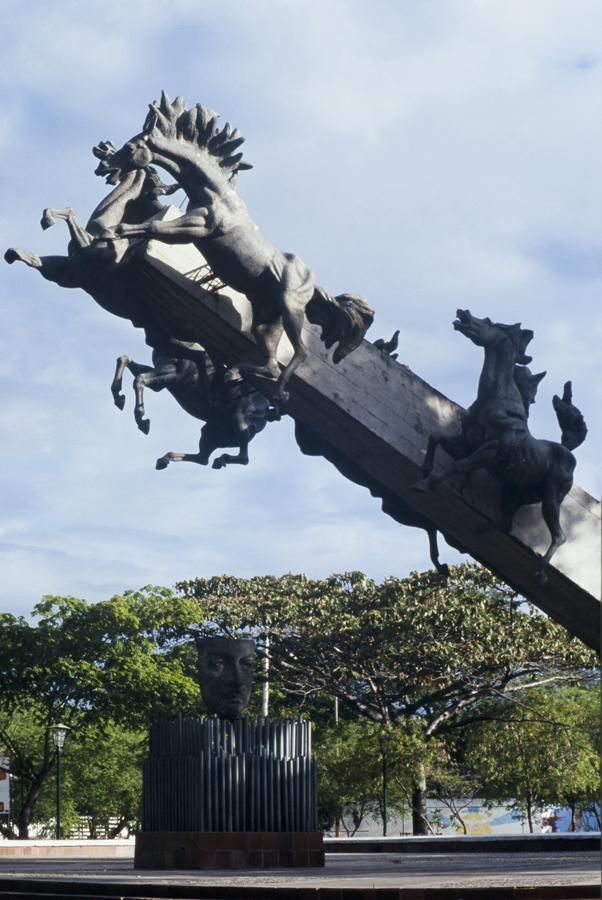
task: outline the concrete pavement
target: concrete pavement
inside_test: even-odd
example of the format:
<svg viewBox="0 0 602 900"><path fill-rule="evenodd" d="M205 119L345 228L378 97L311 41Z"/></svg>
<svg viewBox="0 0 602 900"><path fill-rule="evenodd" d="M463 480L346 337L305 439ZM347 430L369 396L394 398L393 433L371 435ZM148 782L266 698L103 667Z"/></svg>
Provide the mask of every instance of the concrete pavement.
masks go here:
<svg viewBox="0 0 602 900"><path fill-rule="evenodd" d="M58 890L60 881L80 884L82 893L102 893L102 884L110 894L118 884L137 895L165 896L165 888L170 887L169 896L219 897L219 888L238 887L242 899L246 888L266 888L265 896L281 894L278 888L289 888L291 897L301 889L370 889L503 888L530 887L590 886L583 896L596 896L591 887L600 884L599 854L591 851L469 854L461 853L430 853L327 854L326 869L255 870L252 874L243 871L175 872L135 871L131 860L73 859L0 859L0 895L16 882L54 883Z"/></svg>

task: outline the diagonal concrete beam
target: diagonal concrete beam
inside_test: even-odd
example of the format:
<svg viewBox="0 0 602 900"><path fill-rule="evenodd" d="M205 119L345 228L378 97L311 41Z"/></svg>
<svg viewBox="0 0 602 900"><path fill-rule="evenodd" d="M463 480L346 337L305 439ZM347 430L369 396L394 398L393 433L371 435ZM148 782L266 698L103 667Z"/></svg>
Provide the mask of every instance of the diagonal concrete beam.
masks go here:
<svg viewBox="0 0 602 900"><path fill-rule="evenodd" d="M335 367L319 337L318 328L307 324L305 335L310 354L291 382L291 398L287 411L363 469L366 474L391 491L463 546L468 553L592 648L600 649L600 503L575 485L562 505L561 520L568 542L555 554L546 585L538 585L534 578L536 559L549 545L549 535L541 517L539 505L521 509L511 535L480 531L484 524L498 519L498 485L485 473L474 473L470 485L462 490L441 486L436 492L424 494L411 489L418 479L429 433L437 431L458 431L461 408L407 369L366 342ZM254 342L250 334L251 308L246 298L227 288L209 292L200 285L204 259L192 245L170 246L151 240L142 256L128 267L130 289L139 293L174 335L185 340L196 340L231 363L253 358ZM279 361L284 364L290 357L290 346L284 337L279 350Z"/></svg>

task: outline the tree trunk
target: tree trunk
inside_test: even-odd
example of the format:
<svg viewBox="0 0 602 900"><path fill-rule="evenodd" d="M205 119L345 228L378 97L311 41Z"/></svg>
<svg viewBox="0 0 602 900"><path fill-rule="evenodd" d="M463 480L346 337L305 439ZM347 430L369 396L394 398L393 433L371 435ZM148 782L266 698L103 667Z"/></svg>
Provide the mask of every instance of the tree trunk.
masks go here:
<svg viewBox="0 0 602 900"><path fill-rule="evenodd" d="M413 788L412 795L412 829L414 835L425 835L429 834L427 815L427 805L426 782L424 768L421 764L419 776Z"/></svg>
<svg viewBox="0 0 602 900"><path fill-rule="evenodd" d="M19 812L18 821L18 828L19 840L29 840L29 825L31 813L31 807L25 804Z"/></svg>
<svg viewBox="0 0 602 900"><path fill-rule="evenodd" d="M460 814L456 811L454 811L454 814L462 829L463 833L465 836L468 834L467 827L464 820Z"/></svg>
<svg viewBox="0 0 602 900"><path fill-rule="evenodd" d="M527 797L526 803L527 819L530 833L534 832L533 824L532 811L532 801L530 797Z"/></svg>
<svg viewBox="0 0 602 900"><path fill-rule="evenodd" d="M29 791L19 811L18 820L19 840L29 840L29 827L33 811L42 789L43 783L50 770L50 764L44 769L38 773L35 779L30 786Z"/></svg>

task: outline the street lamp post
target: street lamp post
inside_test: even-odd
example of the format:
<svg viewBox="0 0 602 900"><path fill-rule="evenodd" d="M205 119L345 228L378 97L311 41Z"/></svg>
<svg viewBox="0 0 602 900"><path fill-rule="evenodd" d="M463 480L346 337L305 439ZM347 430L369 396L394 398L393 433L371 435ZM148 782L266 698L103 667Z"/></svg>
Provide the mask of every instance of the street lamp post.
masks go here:
<svg viewBox="0 0 602 900"><path fill-rule="evenodd" d="M61 833L61 823L60 816L61 810L60 806L61 796L61 754L64 744L68 728L69 727L61 723L51 726L53 730L53 738L56 749L56 839L60 841Z"/></svg>
<svg viewBox="0 0 602 900"><path fill-rule="evenodd" d="M387 837L388 807L388 759L387 750L388 736L383 734L379 737L382 757L382 777L383 781L382 790L382 807L383 829L383 837Z"/></svg>

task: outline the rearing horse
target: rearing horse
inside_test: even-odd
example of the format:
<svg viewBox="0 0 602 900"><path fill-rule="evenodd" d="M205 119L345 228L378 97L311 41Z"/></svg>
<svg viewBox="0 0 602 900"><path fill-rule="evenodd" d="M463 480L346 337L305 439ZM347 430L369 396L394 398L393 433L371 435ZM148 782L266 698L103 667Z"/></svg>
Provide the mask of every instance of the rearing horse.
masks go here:
<svg viewBox="0 0 602 900"><path fill-rule="evenodd" d="M128 263L133 243L125 239L117 242L102 240L101 235L108 229L113 228L125 218L131 222L144 221L164 208L159 198L176 190L178 185L166 186L152 168L124 171L112 163L115 148L110 141L103 141L93 148L94 155L100 162L94 173L104 178L113 189L96 207L84 228L77 222L73 209L44 209L41 221L42 228L47 229L58 220L65 220L70 233L68 255L43 256L16 248L9 248L3 256L9 264L19 261L37 270L46 279L66 288L80 288L90 294L99 305L111 313L130 320L137 326L145 329L147 339L151 346L169 343L170 337L157 327L143 298L136 296L120 276Z"/></svg>
<svg viewBox="0 0 602 900"><path fill-rule="evenodd" d="M142 130L111 157L115 168L124 171L139 169L155 164L170 173L189 198L186 215L172 221L124 222L106 230L101 237L105 239L152 237L168 243L195 243L214 273L226 284L247 296L253 309L252 332L262 358L262 365L244 364L241 368L278 380L274 399L285 402L288 396L285 389L293 373L307 356L301 331L305 318L322 326L322 339L328 347L338 342L333 358L335 364L358 346L373 319L373 311L363 298L352 295L333 297L316 285L312 271L297 257L276 248L262 233L252 219L244 203L234 190L233 183L238 172L251 167L237 151L245 139L227 123L221 131L217 125L217 114L199 104L189 110L180 96L172 103L163 91L160 103L152 103ZM276 351L283 330L290 340L295 352L281 374L276 357Z"/></svg>
<svg viewBox="0 0 602 900"><path fill-rule="evenodd" d="M453 475L483 468L491 472L501 483L502 518L496 527L509 533L516 512L521 506L541 502L543 518L551 534L551 545L538 563L535 578L545 581L545 570L555 551L567 540L560 526L559 515L561 503L571 488L576 460L570 451L584 441L587 429L581 413L573 406L569 381L565 387L563 398L554 397L554 406L562 432L562 443L537 439L530 434L527 423L529 403L533 401L537 383L545 373L535 376L522 369L532 360L524 353L534 333L517 325L493 324L488 318L478 319L467 310L458 310L454 328L485 350L485 359L479 382L477 399L462 416L461 434L454 436L430 435L423 465L423 480L414 487L420 490L432 489ZM439 445L455 460L450 468L438 475L432 473L435 454Z"/></svg>

